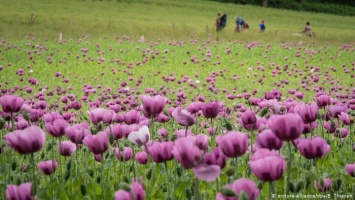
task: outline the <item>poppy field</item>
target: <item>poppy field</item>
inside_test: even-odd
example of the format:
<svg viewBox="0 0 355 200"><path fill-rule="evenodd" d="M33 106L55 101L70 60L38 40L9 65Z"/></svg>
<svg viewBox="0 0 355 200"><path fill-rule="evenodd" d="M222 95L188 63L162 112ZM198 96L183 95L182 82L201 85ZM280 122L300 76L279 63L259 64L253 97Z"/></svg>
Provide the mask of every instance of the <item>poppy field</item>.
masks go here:
<svg viewBox="0 0 355 200"><path fill-rule="evenodd" d="M1 199L17 200L30 199L110 199L121 200L164 199L224 200L285 199L355 199L355 144L354 140L355 98L355 43L337 44L322 42L303 37L297 42L219 41L213 35L203 38L191 36L185 40L164 39L150 40L143 37L131 37L121 36L96 39L86 36L76 39L67 38L43 39L28 34L25 38L14 40L0 39L0 189Z"/></svg>

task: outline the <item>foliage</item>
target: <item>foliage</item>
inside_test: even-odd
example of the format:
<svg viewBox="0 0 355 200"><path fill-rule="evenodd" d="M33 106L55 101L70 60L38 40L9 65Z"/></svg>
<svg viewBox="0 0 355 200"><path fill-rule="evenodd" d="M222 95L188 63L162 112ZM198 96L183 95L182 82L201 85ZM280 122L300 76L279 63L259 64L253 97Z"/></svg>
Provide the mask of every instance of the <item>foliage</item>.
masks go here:
<svg viewBox="0 0 355 200"><path fill-rule="evenodd" d="M268 7L293 10L296 11L304 11L322 13L327 13L339 15L351 16L355 16L355 1L351 1L345 0L341 1L323 0L317 0L319 1L313 0L274 0L214 0L216 1L226 3L233 3L246 5L246 4L250 5L254 5Z"/></svg>

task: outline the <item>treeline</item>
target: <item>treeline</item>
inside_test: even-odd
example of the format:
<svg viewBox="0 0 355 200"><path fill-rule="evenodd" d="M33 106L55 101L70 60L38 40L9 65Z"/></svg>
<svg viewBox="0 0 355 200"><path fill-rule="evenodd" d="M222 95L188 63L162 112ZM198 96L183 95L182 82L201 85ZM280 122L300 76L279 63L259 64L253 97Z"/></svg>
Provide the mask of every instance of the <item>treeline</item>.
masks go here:
<svg viewBox="0 0 355 200"><path fill-rule="evenodd" d="M341 15L355 16L355 0L212 0L215 1L229 3L243 4L256 5L266 7L278 8L294 10L299 11L309 11L314 12L327 13Z"/></svg>

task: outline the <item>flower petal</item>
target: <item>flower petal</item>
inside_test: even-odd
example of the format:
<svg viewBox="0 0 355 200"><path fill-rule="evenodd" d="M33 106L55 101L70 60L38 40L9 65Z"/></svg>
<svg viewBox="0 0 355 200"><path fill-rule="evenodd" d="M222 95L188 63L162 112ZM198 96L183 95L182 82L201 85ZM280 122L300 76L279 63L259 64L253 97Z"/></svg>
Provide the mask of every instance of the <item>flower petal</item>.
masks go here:
<svg viewBox="0 0 355 200"><path fill-rule="evenodd" d="M199 179L205 181L209 182L213 181L219 176L220 172L220 166L216 165L211 165L201 164L193 168L194 175Z"/></svg>

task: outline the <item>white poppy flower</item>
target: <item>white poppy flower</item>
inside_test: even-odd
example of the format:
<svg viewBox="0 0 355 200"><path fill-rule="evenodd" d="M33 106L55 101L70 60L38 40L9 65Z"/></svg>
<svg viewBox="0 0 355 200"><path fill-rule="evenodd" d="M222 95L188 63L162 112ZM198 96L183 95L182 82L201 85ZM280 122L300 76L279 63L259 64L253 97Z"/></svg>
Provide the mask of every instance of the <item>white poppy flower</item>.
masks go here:
<svg viewBox="0 0 355 200"><path fill-rule="evenodd" d="M144 145L149 141L150 137L149 128L146 126L142 126L138 131L134 131L129 134L128 136L128 140L135 144L139 146L143 146Z"/></svg>

